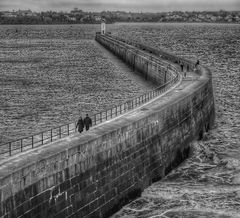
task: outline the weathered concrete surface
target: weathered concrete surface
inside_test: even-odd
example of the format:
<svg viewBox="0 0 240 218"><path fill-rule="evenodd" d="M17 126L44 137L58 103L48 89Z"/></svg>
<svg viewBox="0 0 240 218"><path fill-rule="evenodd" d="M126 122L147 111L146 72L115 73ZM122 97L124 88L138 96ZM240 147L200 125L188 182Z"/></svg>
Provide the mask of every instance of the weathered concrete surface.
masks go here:
<svg viewBox="0 0 240 218"><path fill-rule="evenodd" d="M0 164L0 190L1 202L0 213L1 217L107 217L127 202L127 200L140 195L141 191L155 181L161 178L184 159L188 153L188 143L202 135L204 131L210 128L214 120L214 102L212 90L211 75L207 69L201 68L198 75L187 73L188 77L181 82L175 89L143 106L122 116L95 127L81 135L75 135L34 150L23 153Z"/></svg>

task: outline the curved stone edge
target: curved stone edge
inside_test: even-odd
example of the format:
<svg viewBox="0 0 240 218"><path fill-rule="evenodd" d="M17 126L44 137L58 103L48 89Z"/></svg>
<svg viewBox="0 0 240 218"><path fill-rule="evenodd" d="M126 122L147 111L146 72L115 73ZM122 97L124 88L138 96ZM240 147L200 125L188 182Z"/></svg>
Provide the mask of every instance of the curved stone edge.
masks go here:
<svg viewBox="0 0 240 218"><path fill-rule="evenodd" d="M99 127L95 127L85 135L71 137L52 143L51 147L45 147L30 151L11 159L11 163L6 163L0 167L0 196L1 200L0 217L8 216L17 217L23 216L34 217L106 217L116 211L130 199L140 195L141 191L155 181L161 178L179 163L187 156L190 142L198 138L213 125L215 115L211 76L211 72L207 68L201 67L199 72L200 76L198 80L185 83L184 82L161 98L146 105L120 118Z"/></svg>

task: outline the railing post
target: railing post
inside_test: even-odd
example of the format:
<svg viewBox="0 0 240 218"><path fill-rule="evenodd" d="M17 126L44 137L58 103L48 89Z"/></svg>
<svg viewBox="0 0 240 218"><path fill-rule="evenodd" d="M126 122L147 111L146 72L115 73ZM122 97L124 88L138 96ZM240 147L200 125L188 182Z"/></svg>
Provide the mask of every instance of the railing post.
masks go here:
<svg viewBox="0 0 240 218"><path fill-rule="evenodd" d="M70 129L69 124L67 124L67 128L68 136L70 133Z"/></svg>
<svg viewBox="0 0 240 218"><path fill-rule="evenodd" d="M122 105L120 105L120 114L122 114Z"/></svg>
<svg viewBox="0 0 240 218"><path fill-rule="evenodd" d="M106 121L108 118L107 114L108 110L106 110Z"/></svg>
<svg viewBox="0 0 240 218"><path fill-rule="evenodd" d="M61 140L61 125L59 128L59 137Z"/></svg>
<svg viewBox="0 0 240 218"><path fill-rule="evenodd" d="M51 143L52 141L52 128L51 130Z"/></svg>
<svg viewBox="0 0 240 218"><path fill-rule="evenodd" d="M32 134L32 148L34 148L34 136Z"/></svg>
<svg viewBox="0 0 240 218"><path fill-rule="evenodd" d="M116 111L116 117L117 115L117 106L115 107Z"/></svg>
<svg viewBox="0 0 240 218"><path fill-rule="evenodd" d="M23 151L23 140L22 138L20 142L21 152Z"/></svg>
<svg viewBox="0 0 240 218"><path fill-rule="evenodd" d="M100 123L102 123L102 112L100 112Z"/></svg>
<svg viewBox="0 0 240 218"><path fill-rule="evenodd" d="M11 156L11 142L9 142L9 156Z"/></svg>
<svg viewBox="0 0 240 218"><path fill-rule="evenodd" d="M111 119L112 117L112 107L111 109Z"/></svg>

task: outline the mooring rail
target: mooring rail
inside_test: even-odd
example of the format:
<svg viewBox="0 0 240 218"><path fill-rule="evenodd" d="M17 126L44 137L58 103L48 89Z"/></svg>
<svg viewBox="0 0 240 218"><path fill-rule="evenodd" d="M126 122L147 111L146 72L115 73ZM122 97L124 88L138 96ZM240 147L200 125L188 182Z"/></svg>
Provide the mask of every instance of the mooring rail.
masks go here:
<svg viewBox="0 0 240 218"><path fill-rule="evenodd" d="M6 157L14 155L24 151L38 147L68 136L76 132L77 131L76 126L76 121L74 122L68 123L36 134L26 137L8 142L0 145L0 157ZM162 94L171 88L175 84L179 81L180 77L177 67L173 65L169 65L167 70L171 75L171 79L164 84L144 94L127 101L120 105L115 106L112 108L102 112L95 114L89 116L93 119L92 120L93 127L94 126L123 114L136 108L148 102L154 98ZM153 58L149 60L154 64L159 66L160 69L163 66L159 63L162 61L157 58ZM146 53L145 55L147 58L148 56Z"/></svg>

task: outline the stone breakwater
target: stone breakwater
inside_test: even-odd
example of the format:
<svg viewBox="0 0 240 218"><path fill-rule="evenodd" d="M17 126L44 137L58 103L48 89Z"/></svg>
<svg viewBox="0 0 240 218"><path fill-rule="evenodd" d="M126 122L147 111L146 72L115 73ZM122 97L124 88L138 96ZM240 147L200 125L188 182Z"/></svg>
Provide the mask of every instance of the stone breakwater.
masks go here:
<svg viewBox="0 0 240 218"><path fill-rule="evenodd" d="M164 94L158 89L153 100L146 104L121 116L95 127L81 135L77 134L52 143L48 146L38 148L11 158L7 161L2 161L0 167L1 206L0 215L16 217L26 216L31 217L107 217L117 210L130 199L137 196L148 186L153 182L163 177L186 158L189 152L189 143L196 138L201 138L204 132L212 127L214 119L214 103L210 71L202 66L196 74L192 72L192 63L189 68L188 76L182 81L174 80L174 87ZM164 69L159 71L152 59L141 55L139 51L133 53L129 52L129 46L121 46L116 41L107 39L105 46L110 47L121 57L138 68L147 64L148 68L142 69L142 73L148 74L150 78L166 78ZM166 58L173 59L173 65L180 60L172 55Z"/></svg>
<svg viewBox="0 0 240 218"><path fill-rule="evenodd" d="M239 111L240 99L239 91L240 71L240 25L212 24L153 24L147 25L143 24L129 25L119 25L118 30L114 32L115 34L136 40L155 47L163 48L180 56L195 60L199 59L202 64L209 67L213 75L213 81L215 93L216 115L216 121L215 128L206 134L203 141L192 144L192 152L190 158L184 162L181 166L171 172L167 177L153 185L144 191L142 197L128 205L112 217L126 217L130 218L139 217L145 218L154 217L164 218L177 217L181 218L204 217L211 217L215 218L226 217L240 217L240 208L239 204L240 200L240 138L239 134L240 124L240 115Z"/></svg>

